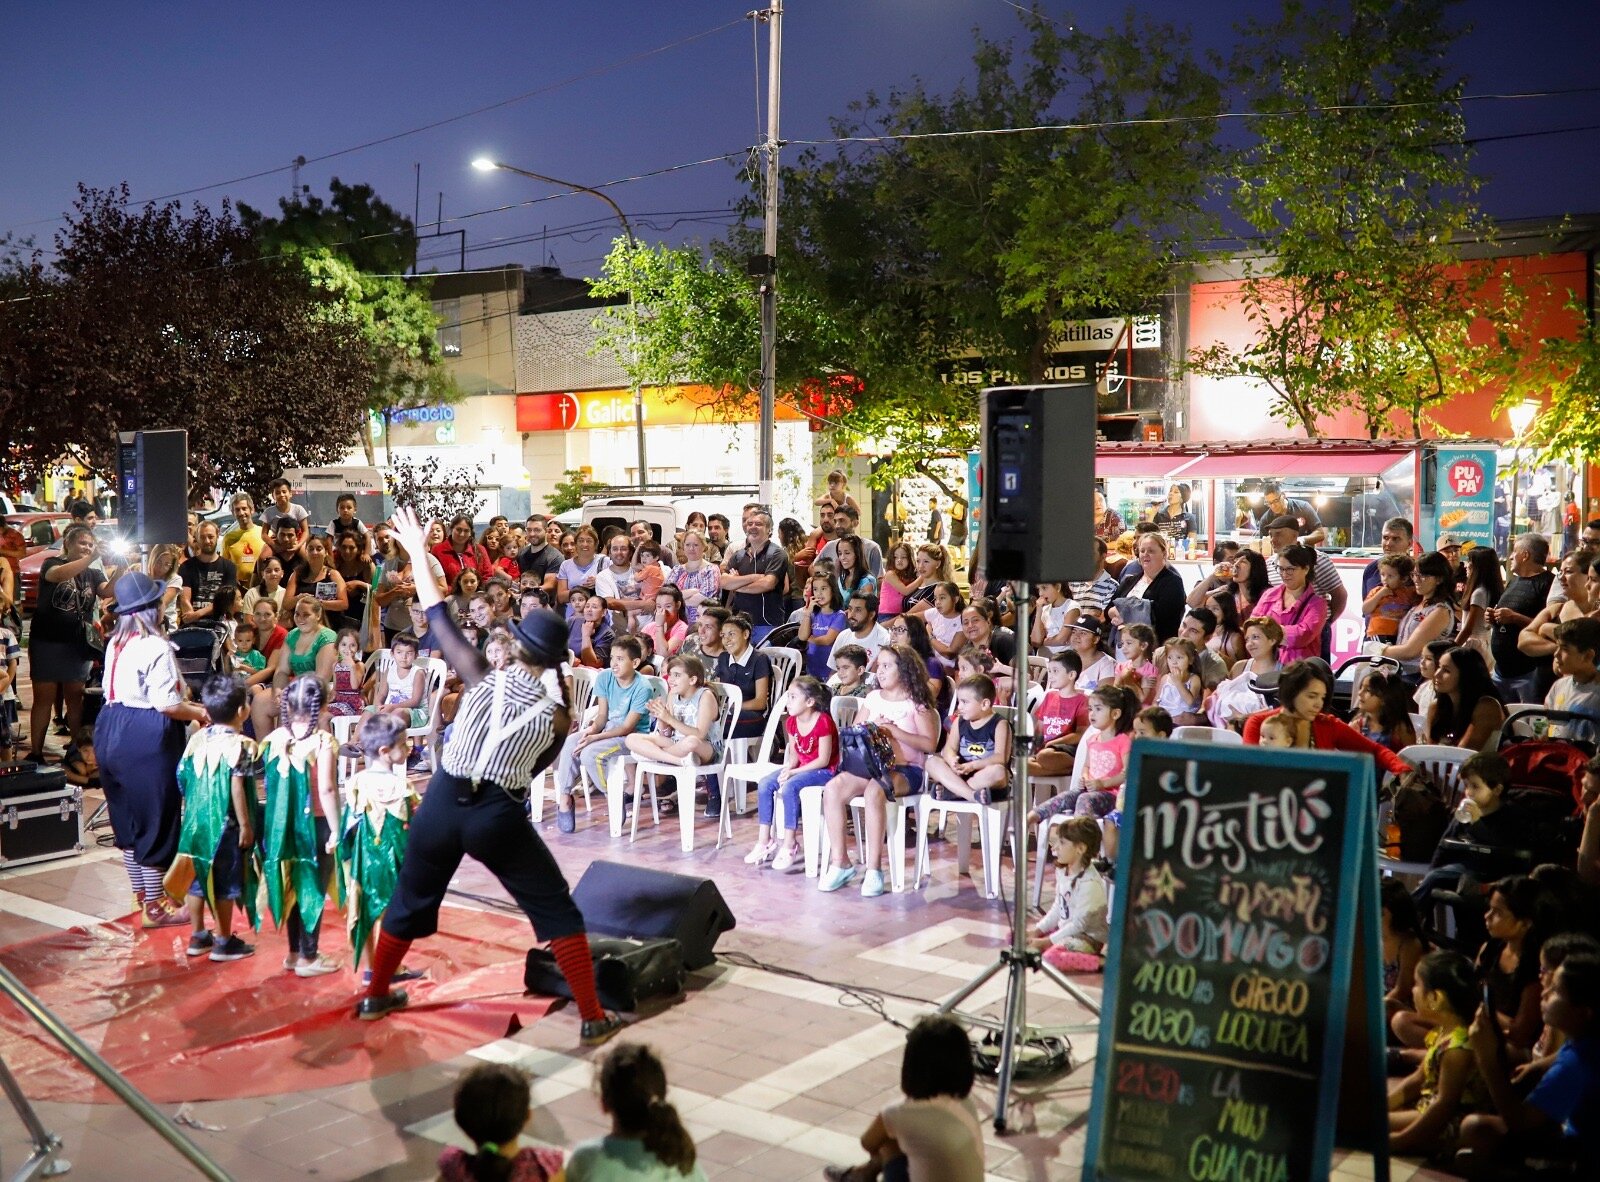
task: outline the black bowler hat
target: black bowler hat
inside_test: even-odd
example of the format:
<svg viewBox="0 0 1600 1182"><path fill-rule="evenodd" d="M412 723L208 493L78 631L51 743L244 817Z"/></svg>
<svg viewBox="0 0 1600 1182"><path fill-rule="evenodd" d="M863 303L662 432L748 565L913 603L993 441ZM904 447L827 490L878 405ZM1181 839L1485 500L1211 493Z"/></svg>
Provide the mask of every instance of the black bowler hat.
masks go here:
<svg viewBox="0 0 1600 1182"><path fill-rule="evenodd" d="M538 661L547 666L555 666L565 659L568 649L569 630L567 625L557 613L547 608L538 608L524 614L521 620L513 625L513 633Z"/></svg>

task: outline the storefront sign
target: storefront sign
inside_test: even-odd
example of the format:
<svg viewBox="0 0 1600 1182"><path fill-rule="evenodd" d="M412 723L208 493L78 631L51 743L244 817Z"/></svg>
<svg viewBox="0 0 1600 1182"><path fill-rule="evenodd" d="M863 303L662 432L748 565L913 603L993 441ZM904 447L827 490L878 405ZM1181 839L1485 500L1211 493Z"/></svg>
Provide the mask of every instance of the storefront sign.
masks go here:
<svg viewBox="0 0 1600 1182"><path fill-rule="evenodd" d="M516 429L523 433L628 427L634 423L635 411L631 390L601 389L516 395ZM725 407L717 406L718 394L706 385L652 386L641 389L643 415L646 426L713 424L719 422L751 422L757 419L755 398L728 419ZM778 421L802 421L801 412L780 402L774 415Z"/></svg>
<svg viewBox="0 0 1600 1182"><path fill-rule="evenodd" d="M1430 549L1437 545L1438 536L1448 534L1462 542L1494 548L1494 504L1497 461L1496 453L1492 448L1440 446L1437 451L1438 499L1435 534L1425 541Z"/></svg>

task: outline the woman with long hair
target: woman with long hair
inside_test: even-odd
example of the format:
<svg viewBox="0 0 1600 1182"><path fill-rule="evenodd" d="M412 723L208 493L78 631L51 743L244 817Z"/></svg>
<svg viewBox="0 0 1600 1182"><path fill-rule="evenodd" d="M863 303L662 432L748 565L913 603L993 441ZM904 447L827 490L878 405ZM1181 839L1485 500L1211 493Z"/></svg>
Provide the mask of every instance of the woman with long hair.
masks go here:
<svg viewBox="0 0 1600 1182"><path fill-rule="evenodd" d="M1412 772L1411 767L1390 749L1370 740L1338 717L1323 710L1333 694L1333 678L1326 665L1317 658L1296 661L1284 668L1279 681L1279 708L1252 714L1244 725L1243 736L1246 744L1259 745L1261 724L1267 717L1281 715L1289 724L1293 747L1366 753L1373 757L1381 770L1404 776Z"/></svg>
<svg viewBox="0 0 1600 1182"><path fill-rule="evenodd" d="M864 548L860 538L853 534L847 534L838 539L835 552L835 571L841 602L848 603L853 594L877 594L877 581L868 571Z"/></svg>
<svg viewBox="0 0 1600 1182"><path fill-rule="evenodd" d="M252 705L253 732L258 736L267 736L281 716L282 695L292 679L314 673L324 686L331 681L337 659L337 634L327 623L327 617L320 602L309 595L302 595L293 603L292 620L295 626L272 655L269 666L272 671L271 683L275 692L256 695Z"/></svg>
<svg viewBox="0 0 1600 1182"><path fill-rule="evenodd" d="M898 616L903 610L906 599L921 586L921 577L916 569L914 552L910 544L903 541L891 545L884 559L884 573L879 588L879 610L882 617Z"/></svg>
<svg viewBox="0 0 1600 1182"><path fill-rule="evenodd" d="M459 514L451 518L444 541L431 547L431 552L443 567L446 583L453 583L463 568L475 569L481 580L486 580L494 574L489 552L476 540L472 519L464 514Z"/></svg>
<svg viewBox="0 0 1600 1182"><path fill-rule="evenodd" d="M1270 585L1265 557L1252 550L1243 550L1234 557L1231 565L1234 596L1239 616L1244 619L1256 614L1255 607Z"/></svg>
<svg viewBox="0 0 1600 1182"><path fill-rule="evenodd" d="M334 568L344 582L348 603L343 610L329 609L331 623L337 630L348 627L361 633L366 622L367 607L376 570L373 560L365 553L360 536L351 531L339 534L334 551Z"/></svg>
<svg viewBox="0 0 1600 1182"><path fill-rule="evenodd" d="M931 634L924 620L919 616L903 614L890 620L887 627L892 643L908 645L923 661L926 668L929 693L943 718L946 714L953 689L951 680L946 676L944 667L933 647Z"/></svg>
<svg viewBox="0 0 1600 1182"><path fill-rule="evenodd" d="M918 579L917 587L906 595L902 610L922 614L932 610L935 587L942 582L954 582L954 566L947 548L939 543L925 543L917 547L914 564Z"/></svg>
<svg viewBox="0 0 1600 1182"><path fill-rule="evenodd" d="M1207 644L1230 666L1245 657L1243 621L1239 614L1237 597L1230 588L1217 588L1206 598L1206 606L1217 616L1217 627Z"/></svg>
<svg viewBox="0 0 1600 1182"><path fill-rule="evenodd" d="M1434 697L1425 717L1424 732L1427 742L1485 751L1498 735L1507 716L1482 653L1475 647L1462 645L1452 648L1437 659L1437 668L1433 678Z"/></svg>
<svg viewBox="0 0 1600 1182"><path fill-rule="evenodd" d="M161 604L165 626L169 632L178 628L178 603L183 581L176 571L183 560L183 551L181 547L171 544L159 544L153 547L146 563L146 573L163 586L164 590ZM281 560L277 566L280 578L283 570Z"/></svg>
<svg viewBox="0 0 1600 1182"><path fill-rule="evenodd" d="M290 576L287 591L288 602L297 602L303 595L316 599L325 613L337 613L341 616L348 609L350 601L344 578L333 564L333 554L329 539L325 535L313 534L306 541L304 567L298 566Z"/></svg>
<svg viewBox="0 0 1600 1182"><path fill-rule="evenodd" d="M513 659L496 671L456 627L431 579L417 584L417 598L446 659L465 685L450 737L411 824L407 849L372 957L370 983L356 1013L362 1019L378 1019L407 1005L406 993L390 990L395 974L412 942L435 933L445 893L464 856L471 855L492 872L532 922L537 938L548 942L582 1018L581 1039L588 1046L607 1041L624 1023L599 1005L585 924L560 869L533 828L527 809L527 794L539 774L554 761L571 726L570 706L559 666L567 654L567 627L558 615L544 608L527 613L506 635ZM401 508L391 522L395 536L411 554L426 548L422 525L412 511Z"/></svg>
<svg viewBox="0 0 1600 1182"><path fill-rule="evenodd" d="M69 736L69 756L73 754L81 726L84 689L95 657L88 638L95 630L95 602L111 598L112 590L104 574L93 566L99 548L93 528L86 525L71 525L63 533L60 555L45 559L40 574L37 605L29 627L28 650L33 699L30 715L30 760L44 762L47 731L57 703L64 702Z"/></svg>
<svg viewBox="0 0 1600 1182"><path fill-rule="evenodd" d="M106 702L95 725L95 748L113 833L136 898L143 928L175 926L188 922L186 912L171 905L162 887L163 876L176 855L181 828L181 800L176 773L183 756L188 721L208 721L204 708L187 700L171 644L166 639L162 603L166 584L133 570L117 579L115 594L118 619L107 646L103 684Z"/></svg>
<svg viewBox="0 0 1600 1182"><path fill-rule="evenodd" d="M858 870L851 862L845 826L852 798L864 795L866 868L861 889L864 898L884 894L883 864L887 826L886 800L921 794L924 787L924 767L927 756L937 748L941 721L928 689L926 668L921 657L906 644L889 644L878 651L874 663L878 687L868 694L857 714L857 725L874 724L888 739L893 751L893 763L878 781L842 769L824 788L824 816L830 843L832 865L824 868L819 890L838 891L854 878Z"/></svg>
<svg viewBox="0 0 1600 1182"><path fill-rule="evenodd" d="M1420 679L1419 665L1427 642L1456 635L1456 600L1454 574L1447 557L1435 550L1422 556L1414 567L1413 580L1422 601L1401 620L1396 642L1382 646L1381 655L1398 660L1408 681L1415 685Z"/></svg>

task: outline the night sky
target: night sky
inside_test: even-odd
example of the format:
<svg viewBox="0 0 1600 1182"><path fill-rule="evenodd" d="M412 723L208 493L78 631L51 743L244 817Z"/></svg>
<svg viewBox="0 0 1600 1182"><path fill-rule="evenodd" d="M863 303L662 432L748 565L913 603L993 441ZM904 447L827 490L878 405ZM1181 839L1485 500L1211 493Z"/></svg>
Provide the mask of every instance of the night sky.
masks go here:
<svg viewBox="0 0 1600 1182"><path fill-rule="evenodd" d="M572 274L592 274L613 232L593 198L567 196L516 209L479 213L550 194L549 189L507 174L475 174L467 163L479 154L594 185L749 148L758 138L751 0L525 0L521 3L115 4L6 4L0 11L0 54L6 85L0 140L0 230L32 236L45 248L79 181L103 187L126 181L139 200L231 181L184 198L214 203L227 196L270 208L290 189L289 161L309 157L301 182L324 194L329 177L367 182L406 213L413 209L416 164L421 164L421 223L433 222L442 192L445 230L467 229L468 266L553 261ZM829 117L869 89L886 90L919 75L944 90L969 67L973 28L1001 38L1020 31L1008 0L789 0L785 19L783 136L826 137ZM1482 198L1489 213L1506 218L1590 212L1600 207L1600 93L1468 105L1469 136L1494 136L1576 127L1588 130L1485 143L1477 167L1492 178ZM1518 5L1469 0L1456 13L1474 27L1450 59L1468 79L1468 93L1556 90L1594 85L1600 26L1589 0L1540 0ZM734 164L717 162L609 189L633 219L641 239L677 242L715 237L742 190ZM1260 0L1147 0L1140 9L1155 18L1190 23L1199 46L1227 49L1235 20L1275 9ZM1123 4L1050 2L1048 12L1096 28L1121 17ZM425 131L321 160L314 159L538 89L533 97ZM423 244L423 268L453 269L457 258L453 239Z"/></svg>

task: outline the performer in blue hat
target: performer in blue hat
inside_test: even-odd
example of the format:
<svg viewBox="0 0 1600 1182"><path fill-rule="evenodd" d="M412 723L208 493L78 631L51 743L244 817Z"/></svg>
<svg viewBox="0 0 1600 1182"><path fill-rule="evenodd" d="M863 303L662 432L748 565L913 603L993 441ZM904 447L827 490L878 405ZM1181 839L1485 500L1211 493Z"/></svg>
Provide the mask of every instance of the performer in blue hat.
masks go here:
<svg viewBox="0 0 1600 1182"><path fill-rule="evenodd" d="M105 704L95 724L95 749L115 839L131 881L145 929L187 924L188 916L169 901L162 887L163 875L175 857L181 826L181 799L176 774L185 746L185 725L191 721L208 721L204 707L187 699L172 647L166 637L162 609L165 586L140 571L127 571L114 585L117 622L107 645L103 681Z"/></svg>

